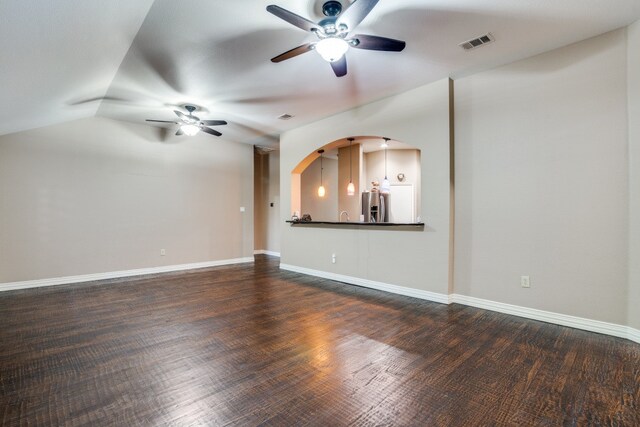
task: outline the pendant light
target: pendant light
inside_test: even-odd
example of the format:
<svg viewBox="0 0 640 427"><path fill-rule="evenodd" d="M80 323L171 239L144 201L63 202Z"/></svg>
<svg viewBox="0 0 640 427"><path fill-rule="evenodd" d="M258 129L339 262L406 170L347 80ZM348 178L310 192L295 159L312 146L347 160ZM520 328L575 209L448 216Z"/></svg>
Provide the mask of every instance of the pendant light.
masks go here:
<svg viewBox="0 0 640 427"><path fill-rule="evenodd" d="M355 187L352 181L352 143L354 140L354 138L348 138L349 142L349 149L350 175L350 179L349 183L347 187L347 195L352 197L355 193Z"/></svg>
<svg viewBox="0 0 640 427"><path fill-rule="evenodd" d="M389 194L390 192L390 183L387 177L387 150L389 138L384 137L383 140L384 140L383 144L384 148L385 164L385 177L380 187L380 192L383 194Z"/></svg>
<svg viewBox="0 0 640 427"><path fill-rule="evenodd" d="M323 149L317 151L320 155L320 162L321 172L320 181L320 185L318 188L318 196L322 198L323 197L324 197L326 192L324 187L323 184L323 161L322 163L323 158L322 154L325 152L324 151Z"/></svg>

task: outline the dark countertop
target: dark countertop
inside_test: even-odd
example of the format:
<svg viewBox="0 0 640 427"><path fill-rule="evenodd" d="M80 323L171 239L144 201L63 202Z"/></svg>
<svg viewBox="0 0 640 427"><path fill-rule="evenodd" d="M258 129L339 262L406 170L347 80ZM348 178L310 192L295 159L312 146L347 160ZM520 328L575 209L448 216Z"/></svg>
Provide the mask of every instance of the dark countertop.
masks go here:
<svg viewBox="0 0 640 427"><path fill-rule="evenodd" d="M424 228L425 224L421 222L417 223L380 223L358 222L348 222L326 221L295 221L287 220L286 222L294 226L325 225L341 227L403 227Z"/></svg>

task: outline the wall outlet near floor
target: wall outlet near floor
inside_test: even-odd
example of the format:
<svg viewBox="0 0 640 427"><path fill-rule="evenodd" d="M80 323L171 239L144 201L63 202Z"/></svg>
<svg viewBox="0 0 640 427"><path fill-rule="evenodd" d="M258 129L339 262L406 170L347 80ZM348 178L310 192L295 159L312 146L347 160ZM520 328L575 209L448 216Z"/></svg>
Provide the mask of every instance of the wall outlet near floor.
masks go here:
<svg viewBox="0 0 640 427"><path fill-rule="evenodd" d="M245 207L240 207L240 212L245 212Z"/></svg>
<svg viewBox="0 0 640 427"><path fill-rule="evenodd" d="M530 277L528 276L521 276L521 287L524 288L530 288Z"/></svg>
<svg viewBox="0 0 640 427"><path fill-rule="evenodd" d="M334 254L336 253L332 254L331 261L334 265L336 262L336 254Z"/></svg>
<svg viewBox="0 0 640 427"><path fill-rule="evenodd" d="M165 256L166 254L166 250L164 249L160 249L160 254L161 256Z"/></svg>

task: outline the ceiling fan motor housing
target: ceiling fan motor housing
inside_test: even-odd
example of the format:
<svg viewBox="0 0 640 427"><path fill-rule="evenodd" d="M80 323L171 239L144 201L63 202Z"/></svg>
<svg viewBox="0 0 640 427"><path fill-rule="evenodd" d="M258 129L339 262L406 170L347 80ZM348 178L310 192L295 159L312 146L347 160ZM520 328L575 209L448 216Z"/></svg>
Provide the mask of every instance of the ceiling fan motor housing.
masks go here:
<svg viewBox="0 0 640 427"><path fill-rule="evenodd" d="M322 9L324 15L330 17L335 17L339 15L342 11L342 5L339 1L333 0L331 0L324 3Z"/></svg>

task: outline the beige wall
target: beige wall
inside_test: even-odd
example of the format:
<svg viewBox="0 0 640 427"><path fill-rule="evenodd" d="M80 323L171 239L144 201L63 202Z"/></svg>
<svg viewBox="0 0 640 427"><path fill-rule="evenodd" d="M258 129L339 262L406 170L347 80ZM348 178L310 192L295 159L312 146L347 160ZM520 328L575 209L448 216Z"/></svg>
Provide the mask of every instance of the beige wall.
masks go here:
<svg viewBox="0 0 640 427"><path fill-rule="evenodd" d="M323 183L326 192L324 197L319 197L317 191L320 184L320 158L313 161L301 174L301 214L310 214L313 220L337 221L339 212L338 209L338 160L324 157L322 161L323 167Z"/></svg>
<svg viewBox="0 0 640 427"><path fill-rule="evenodd" d="M455 168L456 174L455 293L619 324L627 324L628 167L627 148L626 34L624 30L618 30L586 41L456 81L455 96ZM520 275L531 275L531 289L520 288Z"/></svg>
<svg viewBox="0 0 640 427"><path fill-rule="evenodd" d="M157 128L97 118L92 118L0 137L0 283L27 280L237 258L251 256L253 249L253 180L252 147L202 135L191 138L167 136ZM160 249L166 249L166 256L160 256ZM240 213L240 206L246 207L246 212Z"/></svg>
<svg viewBox="0 0 640 427"><path fill-rule="evenodd" d="M372 230L298 227L284 226L282 230L282 263L444 294L448 292L449 202L449 80L445 79L429 85L348 111L284 133L281 137L281 177L282 217L289 215L291 192L291 170L313 150L330 142L354 135L383 135L412 145L422 151L421 162L422 214L428 225L423 231ZM338 257L335 265L330 262L332 252Z"/></svg>
<svg viewBox="0 0 640 427"><path fill-rule="evenodd" d="M628 69L627 73L628 83L628 111L629 133L629 151L630 161L629 166L630 176L629 180L630 190L630 218L629 249L629 296L628 300L629 318L629 326L640 330L640 53L640 21L628 28Z"/></svg>

